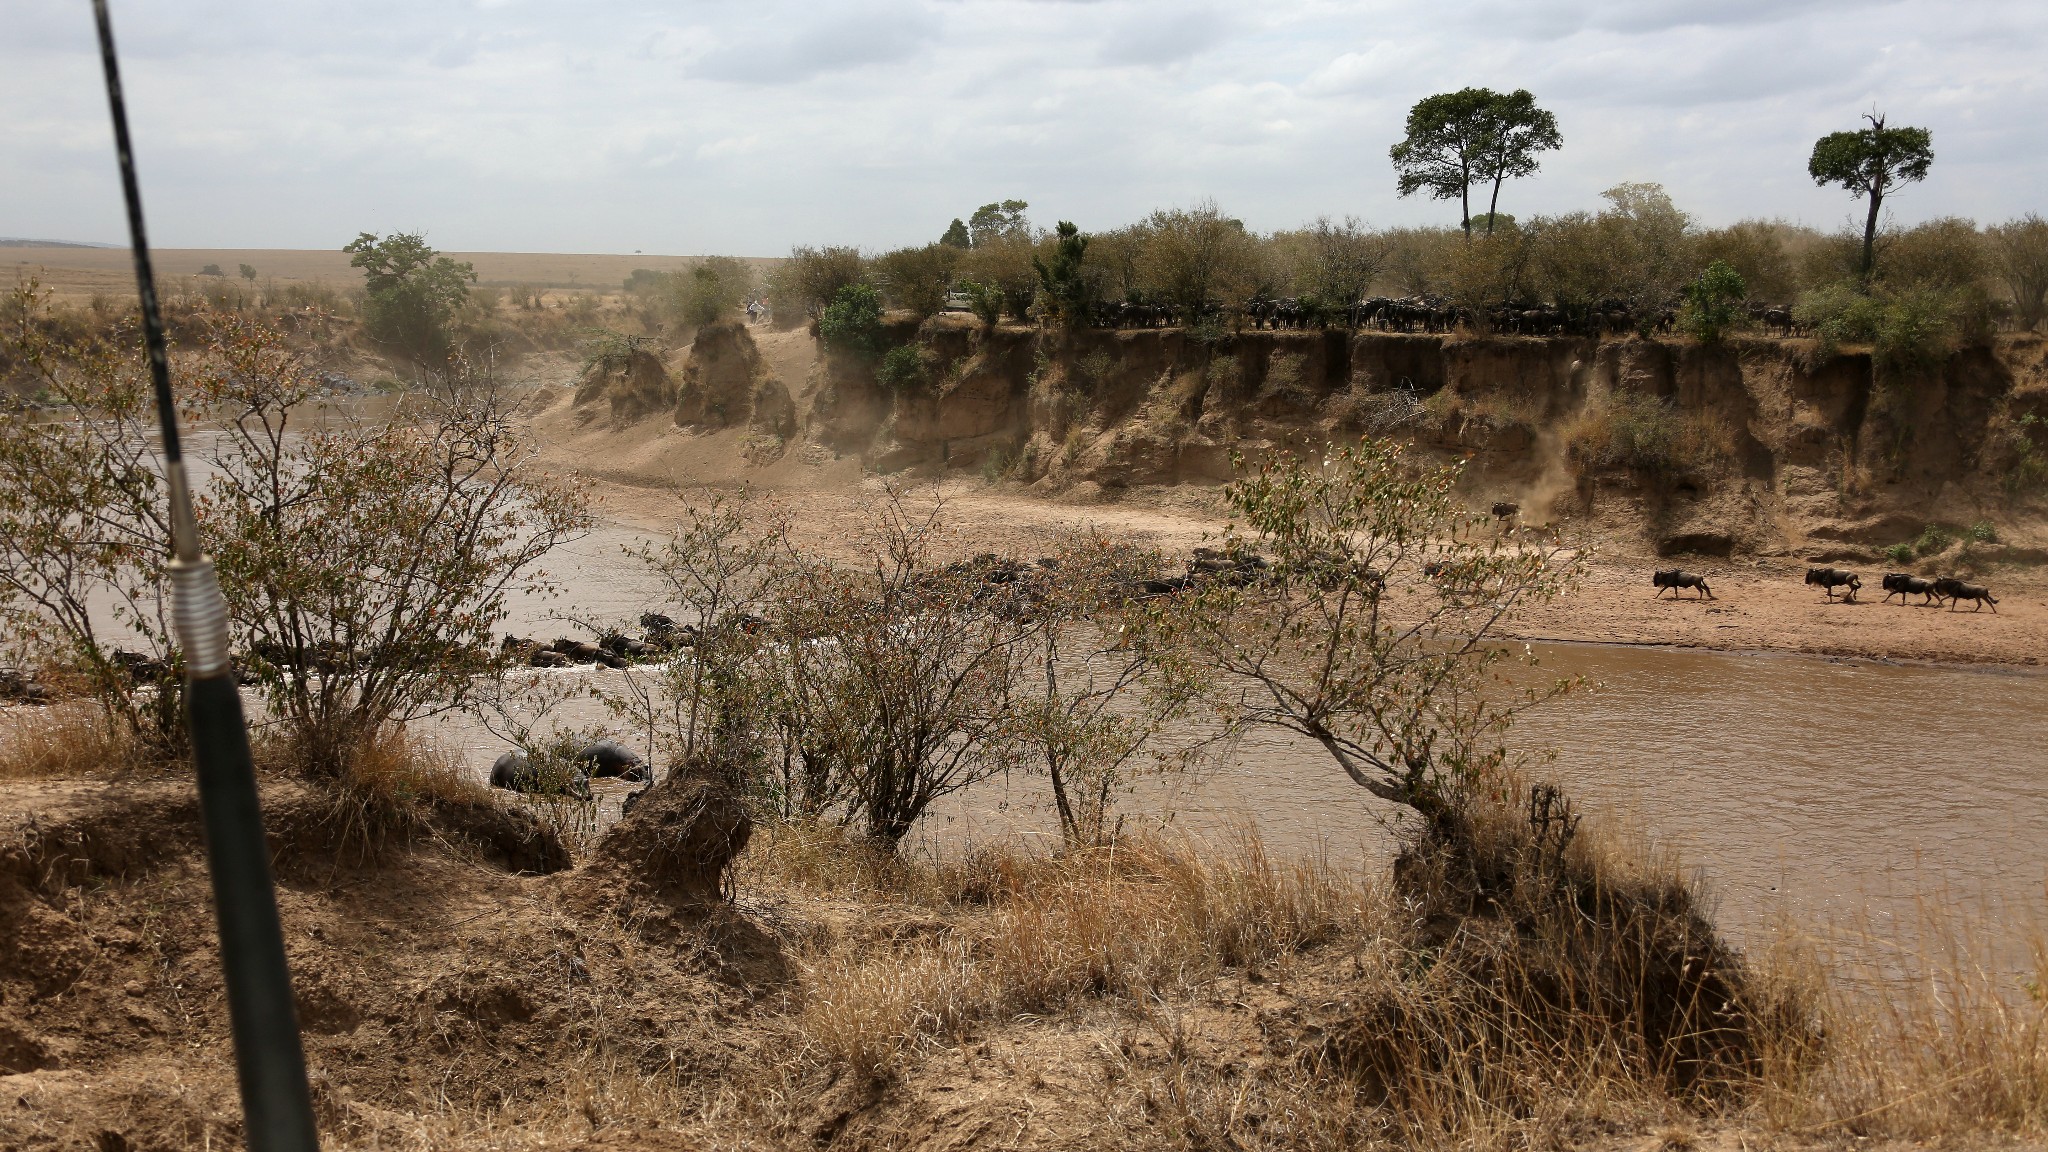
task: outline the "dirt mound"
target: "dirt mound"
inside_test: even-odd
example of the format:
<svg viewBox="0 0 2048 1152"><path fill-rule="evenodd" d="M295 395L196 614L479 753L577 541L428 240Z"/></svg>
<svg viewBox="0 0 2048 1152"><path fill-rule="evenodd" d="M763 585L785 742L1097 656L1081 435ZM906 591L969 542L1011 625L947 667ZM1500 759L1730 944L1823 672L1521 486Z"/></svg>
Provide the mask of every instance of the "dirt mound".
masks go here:
<svg viewBox="0 0 2048 1152"><path fill-rule="evenodd" d="M607 402L614 423L630 423L675 406L679 390L660 358L647 348L633 347L621 356L596 359L588 366L574 393L574 404L581 408Z"/></svg>
<svg viewBox="0 0 2048 1152"><path fill-rule="evenodd" d="M628 813L608 830L574 888L587 894L601 889L613 897L625 892L673 907L702 908L718 903L733 862L749 842L753 822L731 791L709 777L676 773L636 796Z"/></svg>
<svg viewBox="0 0 2048 1152"><path fill-rule="evenodd" d="M1715 1099L1738 1095L1771 1067L1810 1058L1820 1050L1810 1011L1758 980L1705 916L1693 887L1678 875L1647 869L1609 845L1579 840L1577 815L1554 789L1531 789L1526 812L1483 802L1469 815L1414 834L1395 866L1395 890L1412 914L1412 939L1405 943L1430 979L1374 986L1374 994L1340 1006L1315 1028L1309 1050L1355 1077L1375 1100L1412 1108L1451 1092L1476 1091L1510 1114L1531 1115L1544 1097L1605 1076L1654 1081L1678 1098ZM1467 1072L1482 1062L1490 1071L1485 1083L1468 1082Z"/></svg>
<svg viewBox="0 0 2048 1152"><path fill-rule="evenodd" d="M683 368L681 384L673 405L676 425L714 429L744 424L754 417L756 394L772 380L750 333L741 322L728 322L701 327L696 333Z"/></svg>

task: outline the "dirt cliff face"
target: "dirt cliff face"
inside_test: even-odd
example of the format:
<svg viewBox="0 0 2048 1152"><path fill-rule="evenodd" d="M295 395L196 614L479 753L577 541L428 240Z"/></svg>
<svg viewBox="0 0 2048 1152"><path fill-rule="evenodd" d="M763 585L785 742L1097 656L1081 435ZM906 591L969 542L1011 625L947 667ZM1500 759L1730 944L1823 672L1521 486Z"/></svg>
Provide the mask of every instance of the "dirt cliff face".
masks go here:
<svg viewBox="0 0 2048 1152"><path fill-rule="evenodd" d="M1180 330L1046 332L942 317L891 335L925 347L929 383L897 393L881 388L868 361L826 353L815 366L797 405L805 435L883 471L977 468L1023 481L1044 494L1111 494L1129 487L1227 481L1233 451L1248 457L1372 433L1406 437L1431 454L1464 461L1473 499L1517 501L1526 521L1576 520L1665 555L1807 554L1867 560L1932 523L2034 525L2041 519L2041 484L2026 479L2048 454L2048 412L2048 341L2025 335L1963 350L1933 370L1887 370L1853 348L1824 359L1809 342L1743 338L1712 347L1681 340L1590 340L1333 331L1245 332L1204 344Z"/></svg>

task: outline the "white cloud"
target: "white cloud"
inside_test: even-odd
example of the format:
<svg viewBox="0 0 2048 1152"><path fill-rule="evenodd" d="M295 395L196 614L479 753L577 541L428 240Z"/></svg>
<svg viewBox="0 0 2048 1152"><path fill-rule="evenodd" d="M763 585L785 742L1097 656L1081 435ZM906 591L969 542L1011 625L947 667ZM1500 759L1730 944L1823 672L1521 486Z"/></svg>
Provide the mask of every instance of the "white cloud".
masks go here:
<svg viewBox="0 0 2048 1152"><path fill-rule="evenodd" d="M1311 0L1285 8L1146 0L845 0L835 3L596 0L574 6L523 0L459 3L200 0L176 6L116 0L153 236L168 246L337 246L363 228L426 227L448 248L780 252L793 242L848 241L879 246L926 240L977 204L1014 195L1033 201L1033 218L1112 227L1159 205L1213 197L1255 227L1270 230L1326 213L1387 223L1447 219L1442 205L1396 198L1385 155L1415 98L1468 84L1529 88L1558 115L1567 143L1538 177L1509 187L1502 208L1522 215L1592 206L1600 190L1624 179L1658 179L1705 221L1776 214L1832 226L1849 205L1803 175L1810 142L1878 102L1899 121L1930 126L1938 158L1931 178L1896 199L1903 220L1955 213L1994 219L2037 208L2048 165L2048 84L2036 64L2048 42L2048 10L2034 4L1761 0L1491 0L1421 9L1391 0ZM123 231L86 8L1 0L0 95L10 119L0 143L0 234L117 239Z"/></svg>

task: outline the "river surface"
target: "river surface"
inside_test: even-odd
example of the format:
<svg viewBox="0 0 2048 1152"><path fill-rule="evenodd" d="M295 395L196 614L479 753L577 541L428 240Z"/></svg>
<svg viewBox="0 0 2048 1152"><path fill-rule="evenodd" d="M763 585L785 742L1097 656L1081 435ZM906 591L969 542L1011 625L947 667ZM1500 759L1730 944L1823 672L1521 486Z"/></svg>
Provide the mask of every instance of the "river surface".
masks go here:
<svg viewBox="0 0 2048 1152"><path fill-rule="evenodd" d="M1750 937L1785 922L1804 927L1844 924L1866 916L1880 934L1931 910L1962 909L2011 924L2048 922L2048 676L2032 671L1898 665L1786 655L1551 643L1537 647L1546 674L1587 677L1589 686L1524 716L1512 742L1531 754L1556 751L1534 774L1561 784L1590 812L1645 835L1705 878L1727 927ZM1121 801L1131 827L1163 824L1214 838L1253 828L1274 850L1376 862L1392 850L1391 809L1348 781L1320 748L1275 732L1251 735L1196 772L1144 779ZM621 550L642 537L609 525L550 559L567 592L556 601L522 603L508 626L544 636L570 632L561 614L604 622L629 622L654 596L650 580ZM1056 827L1039 779L994 780L941 805L926 822L919 849L947 854L970 844L1021 835L1049 845ZM479 745L469 759L483 767L494 752Z"/></svg>

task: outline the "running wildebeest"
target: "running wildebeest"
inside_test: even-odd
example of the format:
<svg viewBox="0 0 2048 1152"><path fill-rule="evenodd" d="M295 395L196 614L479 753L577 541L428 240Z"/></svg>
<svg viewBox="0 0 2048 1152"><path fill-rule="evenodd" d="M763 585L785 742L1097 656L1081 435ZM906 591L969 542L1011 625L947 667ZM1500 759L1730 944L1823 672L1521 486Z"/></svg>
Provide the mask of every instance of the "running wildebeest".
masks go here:
<svg viewBox="0 0 2048 1152"><path fill-rule="evenodd" d="M1954 611L1961 599L1969 599L1973 601L1973 611L1979 611L1984 604L1991 604L1996 615L1998 601L1985 586L1966 583L1958 580L1952 582L1952 589L1949 595L1949 610Z"/></svg>
<svg viewBox="0 0 2048 1152"><path fill-rule="evenodd" d="M1886 592L1884 600L1888 601L1891 595L1899 595L1904 605L1906 595L1915 594L1923 595L1923 606L1928 606L1939 599L1935 591L1935 581L1905 573L1888 573L1883 578L1883 586Z"/></svg>
<svg viewBox="0 0 2048 1152"><path fill-rule="evenodd" d="M1490 510L1497 520L1505 521L1515 518L1519 512L1519 505L1513 501L1495 501Z"/></svg>
<svg viewBox="0 0 2048 1152"><path fill-rule="evenodd" d="M592 799L587 774L580 768L571 769L565 779L550 780L541 768L534 765L530 756L521 749L503 753L494 763L490 777L490 786L521 793L567 795L586 802Z"/></svg>
<svg viewBox="0 0 2048 1152"><path fill-rule="evenodd" d="M1808 568L1804 582L1809 586L1822 586L1829 600L1833 601L1836 587L1846 586L1849 590L1844 597L1845 602L1854 601L1856 592L1860 589L1860 578L1850 571L1828 567Z"/></svg>
<svg viewBox="0 0 2048 1152"><path fill-rule="evenodd" d="M1655 596L1661 597L1663 590L1672 590L1675 599L1678 590L1688 588L1697 590L1701 595L1696 598L1717 599L1703 576L1678 569L1659 569L1653 573L1653 585L1659 590Z"/></svg>
<svg viewBox="0 0 2048 1152"><path fill-rule="evenodd" d="M576 755L572 763L590 778L602 778L613 777L633 782L645 782L651 775L645 762L635 753L610 739L600 739L589 744Z"/></svg>

